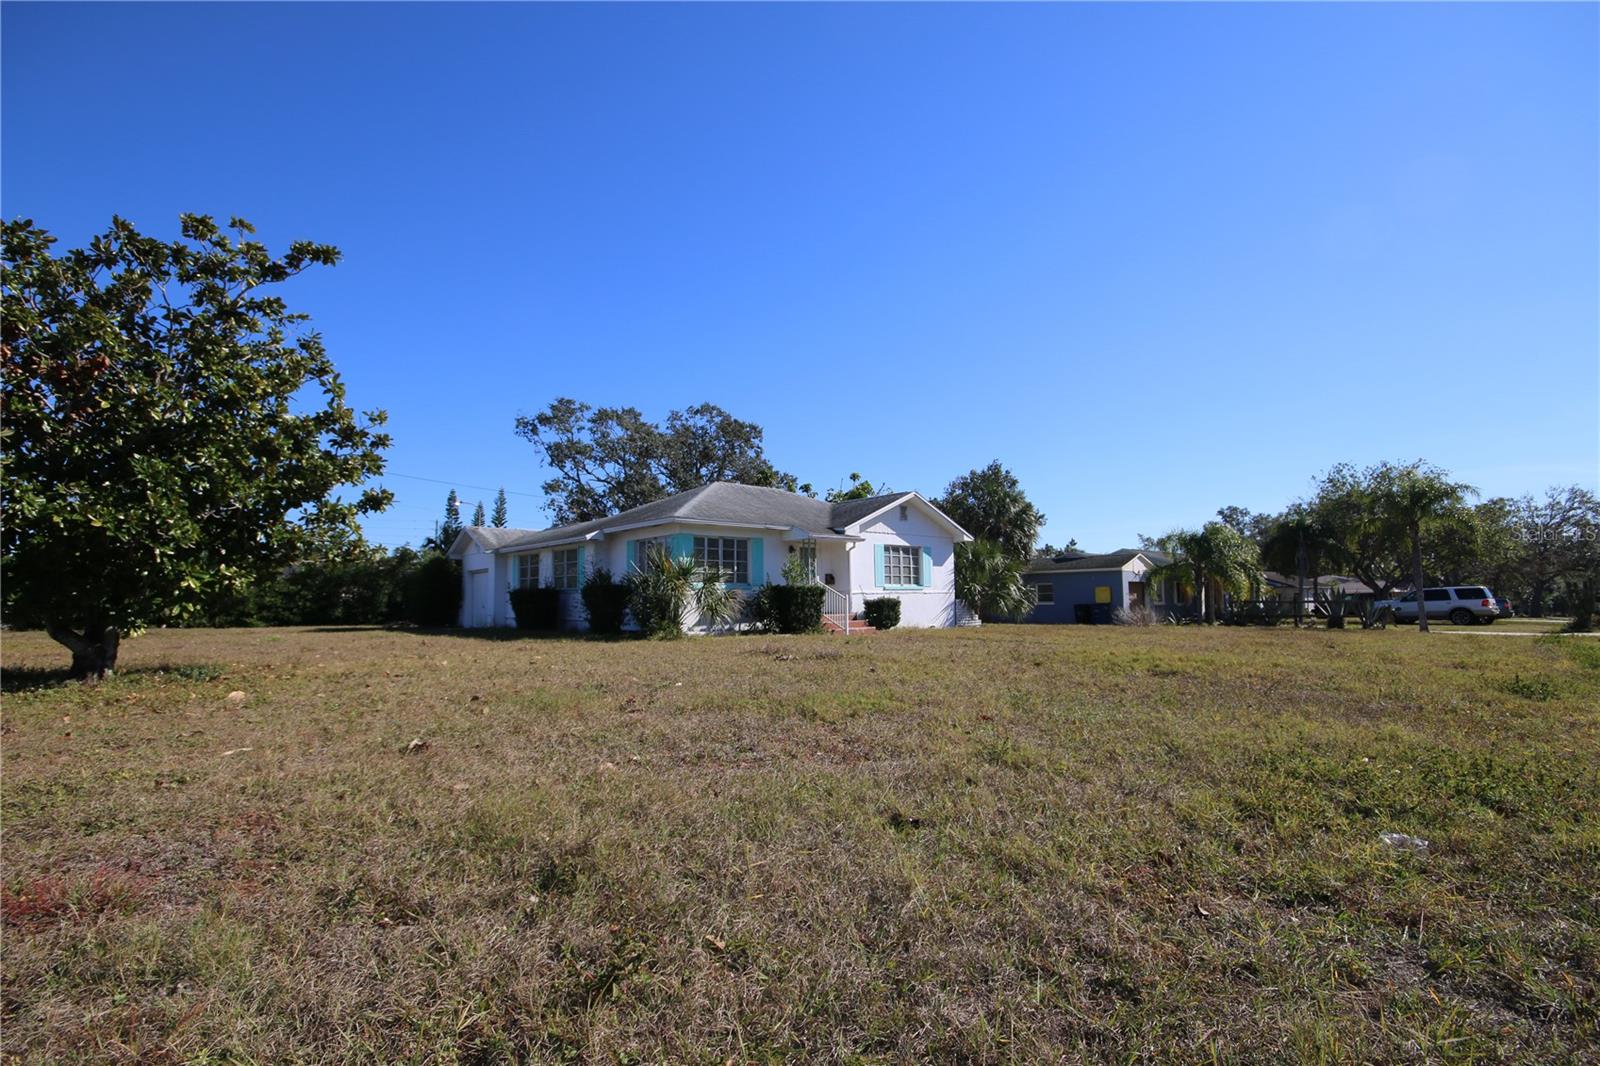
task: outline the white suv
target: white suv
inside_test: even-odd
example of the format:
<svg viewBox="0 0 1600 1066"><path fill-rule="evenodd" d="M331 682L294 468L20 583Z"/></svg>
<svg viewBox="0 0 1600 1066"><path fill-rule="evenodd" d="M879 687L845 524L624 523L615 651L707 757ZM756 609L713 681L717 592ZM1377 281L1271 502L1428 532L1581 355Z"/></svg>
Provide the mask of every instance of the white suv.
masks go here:
<svg viewBox="0 0 1600 1066"><path fill-rule="evenodd" d="M1475 623L1490 624L1500 615L1500 609L1490 589L1480 586L1425 588L1423 597L1428 619L1446 619L1455 624L1466 625ZM1397 622L1415 623L1419 617L1415 593L1408 593L1399 598L1377 601L1375 607L1391 607Z"/></svg>

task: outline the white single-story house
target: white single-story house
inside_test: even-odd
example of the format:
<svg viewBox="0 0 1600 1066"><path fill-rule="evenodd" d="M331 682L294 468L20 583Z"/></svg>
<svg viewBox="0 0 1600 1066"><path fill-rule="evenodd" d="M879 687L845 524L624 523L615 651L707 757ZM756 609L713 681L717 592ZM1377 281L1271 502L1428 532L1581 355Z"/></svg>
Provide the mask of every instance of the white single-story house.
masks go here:
<svg viewBox="0 0 1600 1066"><path fill-rule="evenodd" d="M462 563L463 589L460 624L465 627L513 626L509 591L518 586L552 586L562 591L562 619L573 629L587 626L578 591L589 574L604 567L620 580L632 572L647 544L661 544L675 556L732 575L732 586L750 590L767 583L782 583L785 562L797 555L815 581L829 589L823 611L833 628L860 615L865 599L892 595L902 603L901 626L941 628L970 621L955 599L954 547L973 538L928 500L912 491L832 503L772 488L717 482L608 517L542 530L469 527L457 537L448 554Z"/></svg>

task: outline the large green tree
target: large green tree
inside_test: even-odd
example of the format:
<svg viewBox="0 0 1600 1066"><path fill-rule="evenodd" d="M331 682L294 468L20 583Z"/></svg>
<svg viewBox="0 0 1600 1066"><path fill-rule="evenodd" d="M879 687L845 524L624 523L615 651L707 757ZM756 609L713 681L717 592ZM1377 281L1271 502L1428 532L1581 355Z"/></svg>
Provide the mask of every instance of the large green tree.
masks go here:
<svg viewBox="0 0 1600 1066"><path fill-rule="evenodd" d="M562 524L603 517L721 480L796 490L801 489L794 476L779 471L764 457L762 427L736 418L714 404L703 404L670 413L664 424L652 423L633 407L596 407L563 396L535 415L516 418L515 432L534 446L544 464L555 472L542 486L555 521Z"/></svg>
<svg viewBox="0 0 1600 1066"><path fill-rule="evenodd" d="M1015 475L997 460L983 468L972 470L952 480L937 504L945 513L976 538L993 542L1011 559L1026 560L1032 556L1046 517L1028 500Z"/></svg>
<svg viewBox="0 0 1600 1066"><path fill-rule="evenodd" d="M1520 546L1517 570L1527 599L1527 611L1536 616L1545 614L1551 594L1562 582L1570 582L1576 587L1600 568L1600 501L1593 492L1578 486L1551 488L1543 498L1526 497L1515 502L1512 509L1513 536Z"/></svg>
<svg viewBox="0 0 1600 1066"><path fill-rule="evenodd" d="M308 316L291 312L277 287L311 267L334 265L340 253L330 245L297 240L280 256L271 253L240 218L223 227L207 216L184 215L177 241L146 236L120 217L84 248L57 254L52 236L26 219L4 223L0 360L3 377L4 590L8 619L39 624L71 651L75 677L104 677L114 669L121 636L132 629L194 617L217 597L355 530L358 516L386 507L391 495L382 489L340 493L383 472L382 411L360 414L347 405L345 388L317 334L303 327Z"/></svg>
<svg viewBox="0 0 1600 1066"><path fill-rule="evenodd" d="M464 528L461 516L459 495L453 487L447 495L442 519L436 526L434 534L422 540L424 551L442 553L448 552Z"/></svg>
<svg viewBox="0 0 1600 1066"><path fill-rule="evenodd" d="M1405 465L1385 462L1362 468L1340 463L1324 475L1310 506L1328 531L1333 554L1343 568L1384 596L1398 583L1408 578L1419 593L1426 585L1425 559L1431 539L1445 536L1447 525L1456 520L1471 487L1451 480L1445 472L1419 460ZM1426 632L1426 616L1419 613L1419 626Z"/></svg>

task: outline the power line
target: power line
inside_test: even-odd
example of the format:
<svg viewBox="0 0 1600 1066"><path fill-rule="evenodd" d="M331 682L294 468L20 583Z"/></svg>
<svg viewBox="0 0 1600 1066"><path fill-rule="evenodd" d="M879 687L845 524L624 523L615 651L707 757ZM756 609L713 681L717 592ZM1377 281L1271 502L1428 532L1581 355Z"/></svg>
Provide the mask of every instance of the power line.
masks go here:
<svg viewBox="0 0 1600 1066"><path fill-rule="evenodd" d="M491 492L502 491L499 487L476 485L391 472L387 472L381 477L396 477L442 485L454 488L467 488ZM503 490L509 495L514 495L537 499L544 499L543 494L539 494L510 490Z"/></svg>

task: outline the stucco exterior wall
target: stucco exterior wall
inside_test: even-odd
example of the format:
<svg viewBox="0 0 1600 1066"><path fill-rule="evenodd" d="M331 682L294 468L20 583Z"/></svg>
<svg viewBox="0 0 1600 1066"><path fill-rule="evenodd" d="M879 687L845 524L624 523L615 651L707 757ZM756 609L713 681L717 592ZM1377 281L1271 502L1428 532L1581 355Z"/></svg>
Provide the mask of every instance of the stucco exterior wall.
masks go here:
<svg viewBox="0 0 1600 1066"><path fill-rule="evenodd" d="M1034 586L1050 582L1054 587L1054 603L1037 605L1024 620L1034 623L1073 624L1077 621L1077 605L1099 606L1098 621L1109 622L1114 611L1130 603L1130 584L1144 580L1147 568L1135 560L1118 570L1067 571L1024 573L1024 582ZM1104 587L1110 590L1110 605L1096 604L1096 589ZM1168 603L1157 603L1147 594L1146 603L1157 610L1170 611L1175 605Z"/></svg>
<svg viewBox="0 0 1600 1066"><path fill-rule="evenodd" d="M896 507L865 523L856 531L865 539L850 549L851 577L851 610L859 613L867 598L892 597L901 600L901 626L915 628L952 626L956 624L954 537L947 527L914 503L907 506L907 516L902 520ZM878 584L875 545L894 544L926 548L930 568L925 587L913 589L883 588Z"/></svg>
<svg viewBox="0 0 1600 1066"><path fill-rule="evenodd" d="M912 503L904 520L894 507L858 531L864 540L849 545L835 540L817 541L817 576L834 575L834 587L849 592L852 613L860 613L867 598L890 595L901 599L903 627L947 626L956 624L954 593L954 538L945 525ZM539 547L539 583L548 584L553 578L553 552L567 548L581 547L580 581L598 568L607 568L620 581L629 573L628 543L632 541L681 535L738 537L751 539L750 562L750 581L740 586L751 590L767 582L782 583L782 570L796 542L785 539L785 530L681 523L624 530L577 544ZM492 555L475 546L463 555L463 600L459 623L464 626L510 626L515 624L508 593L517 573L517 555L531 552ZM878 586L873 545L904 544L926 549L929 563L926 588L886 589ZM572 629L587 628L578 591L563 592L562 620ZM489 608L481 606L485 580L488 585ZM696 619L688 628L704 630Z"/></svg>

